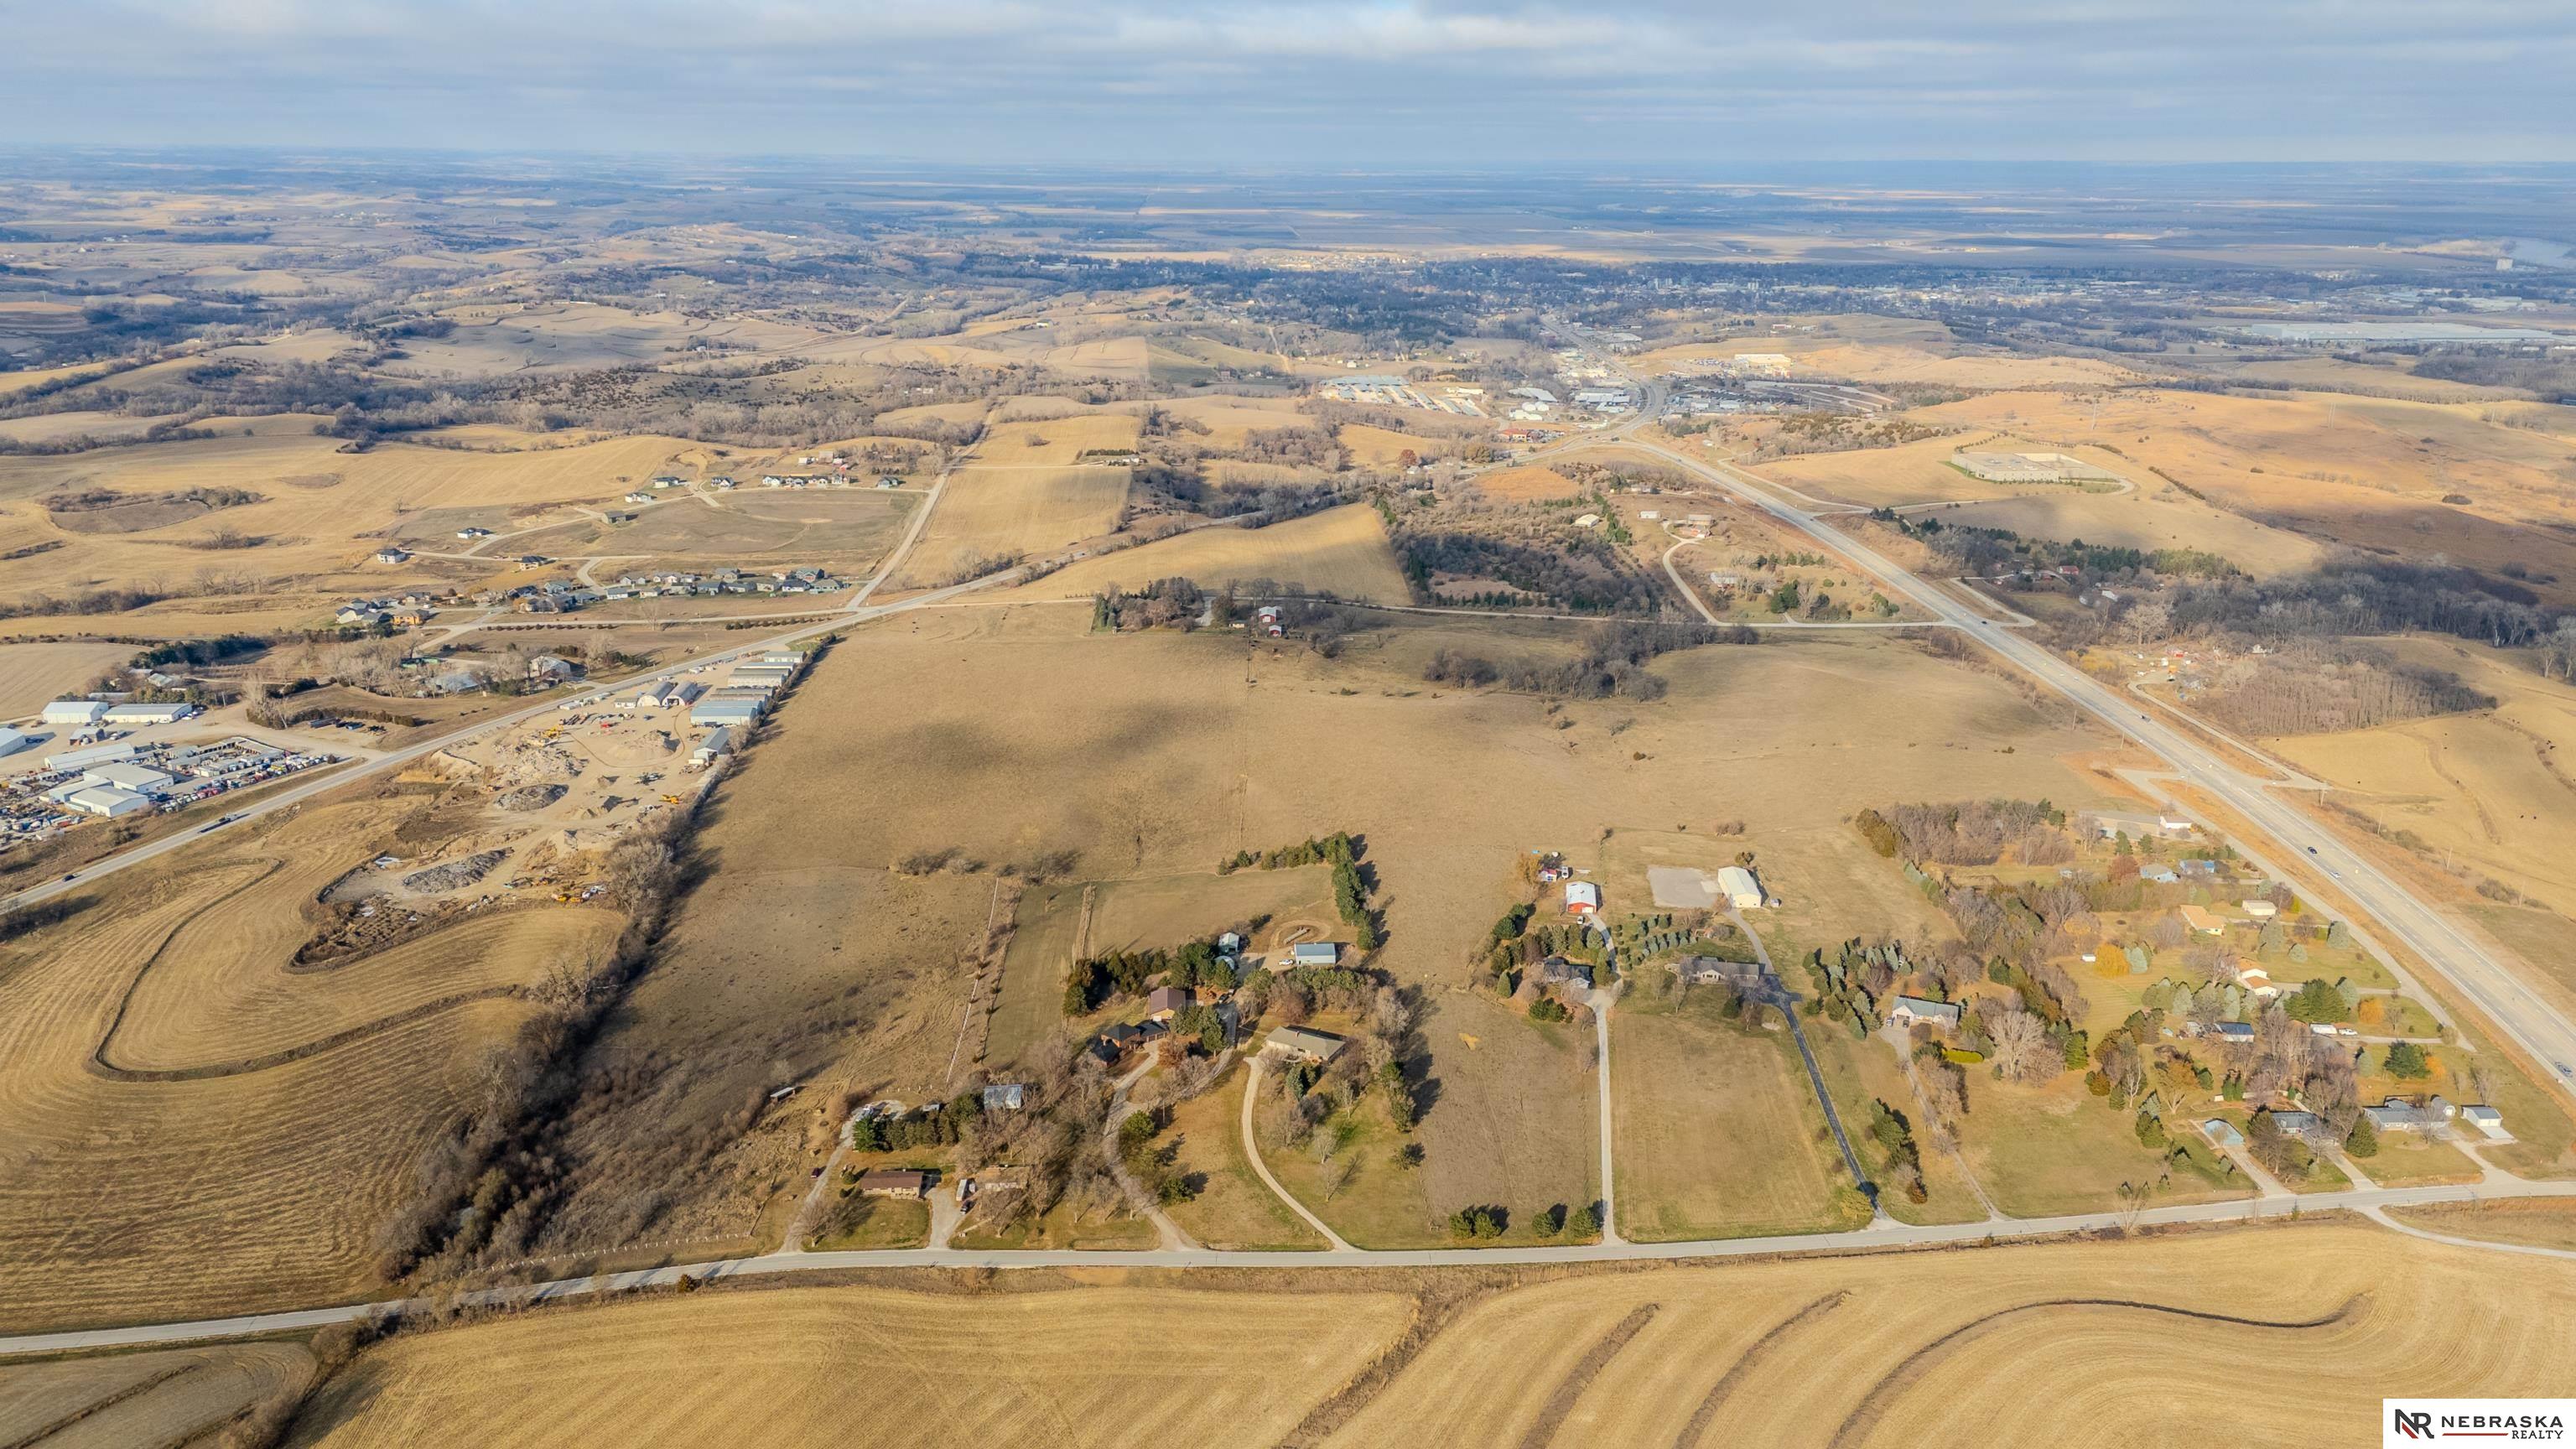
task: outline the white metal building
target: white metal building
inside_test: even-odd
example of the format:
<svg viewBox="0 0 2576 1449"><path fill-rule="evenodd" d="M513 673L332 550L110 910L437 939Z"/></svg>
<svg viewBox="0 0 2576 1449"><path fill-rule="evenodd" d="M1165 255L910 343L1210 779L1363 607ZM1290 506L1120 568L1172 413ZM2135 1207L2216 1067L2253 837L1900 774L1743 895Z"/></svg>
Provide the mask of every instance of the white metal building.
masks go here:
<svg viewBox="0 0 2576 1449"><path fill-rule="evenodd" d="M148 703L122 703L108 706L101 717L101 722L124 725L171 723L191 717L196 713L196 706L183 701Z"/></svg>
<svg viewBox="0 0 2576 1449"><path fill-rule="evenodd" d="M49 769L60 770L82 769L133 758L137 752L135 746L129 743L113 743L53 754L46 757L44 763Z"/></svg>
<svg viewBox="0 0 2576 1449"><path fill-rule="evenodd" d="M152 803L146 795L109 786L92 786L73 793L63 802L74 808L104 818L114 818L149 809Z"/></svg>
<svg viewBox="0 0 2576 1449"><path fill-rule="evenodd" d="M160 792L173 782L173 777L165 772L135 763L126 762L107 764L87 771L84 778L92 785L149 794Z"/></svg>
<svg viewBox="0 0 2576 1449"><path fill-rule="evenodd" d="M41 722L50 725L85 725L98 722L109 707L102 701L79 699L59 699L43 705L40 715Z"/></svg>
<svg viewBox="0 0 2576 1449"><path fill-rule="evenodd" d="M1764 894L1753 872L1741 866L1729 865L1718 870L1719 891L1733 907L1740 909L1758 908L1764 904Z"/></svg>

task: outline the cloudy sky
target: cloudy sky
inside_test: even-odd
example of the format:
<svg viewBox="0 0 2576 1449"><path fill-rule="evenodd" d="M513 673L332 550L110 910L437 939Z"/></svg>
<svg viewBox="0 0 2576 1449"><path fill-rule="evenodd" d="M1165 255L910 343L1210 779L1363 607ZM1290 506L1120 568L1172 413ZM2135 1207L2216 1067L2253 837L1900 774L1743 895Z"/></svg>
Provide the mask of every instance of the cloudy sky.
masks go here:
<svg viewBox="0 0 2576 1449"><path fill-rule="evenodd" d="M2576 0L2048 0L1761 0L1501 3L1467 0L1198 5L1161 0L624 0L0 0L0 143L347 145L510 150L672 150L995 163L1072 161L1233 168L1496 166L1584 161L1667 168L1755 161L1918 159L2576 161Z"/></svg>

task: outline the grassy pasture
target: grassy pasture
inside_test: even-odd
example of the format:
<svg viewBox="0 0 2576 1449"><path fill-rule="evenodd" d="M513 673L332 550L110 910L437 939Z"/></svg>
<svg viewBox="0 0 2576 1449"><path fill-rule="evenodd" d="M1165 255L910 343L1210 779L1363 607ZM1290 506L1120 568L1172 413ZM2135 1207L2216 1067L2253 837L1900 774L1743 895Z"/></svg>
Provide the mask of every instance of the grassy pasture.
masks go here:
<svg viewBox="0 0 2576 1449"><path fill-rule="evenodd" d="M1325 1245L1256 1177L1241 1141L1240 1111L1248 1073L1239 1066L1216 1086L1177 1107L1162 1140L1178 1148L1174 1168L1198 1189L1192 1199L1169 1208L1170 1217L1189 1235L1210 1247L1266 1250L1319 1249Z"/></svg>
<svg viewBox="0 0 2576 1449"><path fill-rule="evenodd" d="M1621 1232L1640 1241L1788 1234L1858 1226L1832 1206L1832 1190L1850 1182L1786 1031L1749 1036L1731 1025L1699 1021L1686 1013L1622 1009L1612 1013L1612 1071Z"/></svg>
<svg viewBox="0 0 2576 1449"><path fill-rule="evenodd" d="M1244 579L1267 578L1354 600L1401 604L1410 597L1377 515L1368 506L1355 504L1256 529L1212 527L1078 561L1024 586L1018 593L1033 598L1087 598L1112 585L1138 590L1161 578L1187 577L1210 589Z"/></svg>

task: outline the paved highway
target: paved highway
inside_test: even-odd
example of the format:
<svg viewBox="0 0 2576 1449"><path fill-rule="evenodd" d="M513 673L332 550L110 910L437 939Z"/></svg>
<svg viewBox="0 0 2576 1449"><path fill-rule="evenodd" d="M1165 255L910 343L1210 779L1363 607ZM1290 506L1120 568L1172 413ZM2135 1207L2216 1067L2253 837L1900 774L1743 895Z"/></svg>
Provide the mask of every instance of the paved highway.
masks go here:
<svg viewBox="0 0 2576 1449"><path fill-rule="evenodd" d="M1558 1247L1236 1252L1209 1249L1022 1251L915 1249L785 1252L492 1289L458 1296L464 1307L505 1307L676 1285L684 1277L700 1281L861 1269L1265 1268L1278 1269L1430 1268L1717 1259L1775 1254L1921 1248L2011 1241L2157 1225L2255 1221L2300 1212L2352 1210L2378 1219L2387 1208L2449 1202L2576 1195L2576 1185L2528 1182L2499 1175L2482 1184L2363 1189L2046 1218L1911 1227L1890 1222L1842 1233L1655 1243L1613 1241ZM302 1331L387 1313L428 1311L431 1299L411 1299L172 1323L0 1337L0 1357L147 1346ZM2443 1238L2463 1246L2576 1258L2576 1252L2508 1247Z"/></svg>
<svg viewBox="0 0 2576 1449"><path fill-rule="evenodd" d="M2248 820L2284 848L2284 860L2265 861L2249 849L2255 865L2280 878L2307 877L2309 898L2340 893L2439 974L2443 987L2470 1003L2534 1059L2561 1093L2576 1098L2576 1025L2413 891L2184 730L2138 709L2135 702L2046 649L1999 626L1953 594L1888 560L1728 462L1699 459L1663 444L1630 436L1662 406L1661 385L1628 374L1646 398L1639 418L1617 430L1628 445L1670 461L1830 548L2164 760L2177 780L2215 799ZM2332 889L2320 892L2313 881L2318 869L2327 875ZM2365 929L2355 928L2364 945L2385 956Z"/></svg>

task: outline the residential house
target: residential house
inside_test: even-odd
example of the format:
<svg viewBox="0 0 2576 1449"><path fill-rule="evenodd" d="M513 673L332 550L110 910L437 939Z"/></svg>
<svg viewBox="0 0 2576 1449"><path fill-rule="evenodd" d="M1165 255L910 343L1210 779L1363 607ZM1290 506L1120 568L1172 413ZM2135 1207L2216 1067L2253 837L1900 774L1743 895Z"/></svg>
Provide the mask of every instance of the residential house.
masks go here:
<svg viewBox="0 0 2576 1449"><path fill-rule="evenodd" d="M1273 1054L1300 1058L1320 1063L1331 1060L1345 1045L1344 1039L1332 1034L1294 1026L1283 1026L1273 1030L1266 1039L1264 1051Z"/></svg>
<svg viewBox="0 0 2576 1449"><path fill-rule="evenodd" d="M981 1098L984 1111L988 1112L1024 1110L1026 1089L1024 1084L1016 1083L987 1084L982 1090Z"/></svg>
<svg viewBox="0 0 2576 1449"><path fill-rule="evenodd" d="M1943 1030L1954 1030L1962 1020L1960 1005L1905 995L1897 995L1888 1013L1889 1024L1908 1029L1917 1022L1928 1022Z"/></svg>
<svg viewBox="0 0 2576 1449"><path fill-rule="evenodd" d="M2214 1024L2210 1029L2212 1034L2222 1041L2227 1042L2250 1044L2256 1039L2256 1028L2248 1023L2223 1021Z"/></svg>
<svg viewBox="0 0 2576 1449"><path fill-rule="evenodd" d="M1758 962L1740 962L1693 954L1677 960L1672 968L1683 981L1693 984L1730 984L1742 991L1761 989L1771 984L1768 974Z"/></svg>
<svg viewBox="0 0 2576 1449"><path fill-rule="evenodd" d="M1166 985L1152 989L1146 997L1146 1014L1148 1019L1168 1022L1181 1010L1194 1004L1194 997L1187 988Z"/></svg>
<svg viewBox="0 0 2576 1449"><path fill-rule="evenodd" d="M2280 988L2272 982L2265 970L2259 966L2249 965L2240 965L2236 972L2236 979L2240 987L2259 999L2270 1000L2279 994Z"/></svg>
<svg viewBox="0 0 2576 1449"><path fill-rule="evenodd" d="M2333 1134L2323 1118L2314 1113L2302 1110L2280 1110L2269 1113L2272 1122L2283 1135L2301 1138L2320 1145L2331 1144Z"/></svg>
<svg viewBox="0 0 2576 1449"><path fill-rule="evenodd" d="M864 1196L917 1200L926 1196L935 1181L935 1174L925 1170L880 1168L860 1174L856 1183L857 1190Z"/></svg>
<svg viewBox="0 0 2576 1449"><path fill-rule="evenodd" d="M2225 920L2196 905L2186 904L2179 908L2179 914L2186 928L2194 933L2215 936L2225 934L2228 924Z"/></svg>
<svg viewBox="0 0 2576 1449"><path fill-rule="evenodd" d="M1536 979L1544 985L1575 984L1587 990L1593 985L1593 967L1587 963L1574 961L1560 955L1550 955L1540 962L1535 973Z"/></svg>

